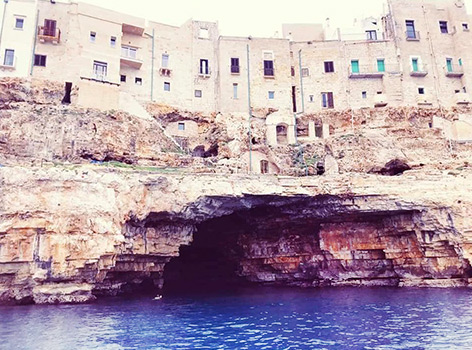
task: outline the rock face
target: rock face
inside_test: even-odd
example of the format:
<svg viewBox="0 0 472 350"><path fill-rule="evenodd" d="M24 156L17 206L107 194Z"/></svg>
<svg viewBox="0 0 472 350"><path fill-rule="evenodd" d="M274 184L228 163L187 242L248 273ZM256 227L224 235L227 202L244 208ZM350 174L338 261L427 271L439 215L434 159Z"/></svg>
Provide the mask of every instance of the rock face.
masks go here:
<svg viewBox="0 0 472 350"><path fill-rule="evenodd" d="M229 286L243 282L310 287L333 285L443 286L467 286L471 275L472 193L463 190L471 185L472 171L465 169L455 174L410 172L400 177L361 175L309 178L197 175L166 175L147 172L131 172L89 166L72 169L0 167L0 298L1 302L26 303L84 302L99 296L150 290L156 293L161 289L208 287L216 284Z"/></svg>

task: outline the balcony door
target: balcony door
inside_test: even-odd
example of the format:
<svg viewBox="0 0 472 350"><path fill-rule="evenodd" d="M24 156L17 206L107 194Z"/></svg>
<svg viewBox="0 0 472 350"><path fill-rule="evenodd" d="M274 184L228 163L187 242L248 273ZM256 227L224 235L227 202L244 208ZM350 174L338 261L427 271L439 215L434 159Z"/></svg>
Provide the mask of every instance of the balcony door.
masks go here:
<svg viewBox="0 0 472 350"><path fill-rule="evenodd" d="M44 24L44 35L47 36L55 37L56 35L56 30L57 22L54 20L45 19Z"/></svg>

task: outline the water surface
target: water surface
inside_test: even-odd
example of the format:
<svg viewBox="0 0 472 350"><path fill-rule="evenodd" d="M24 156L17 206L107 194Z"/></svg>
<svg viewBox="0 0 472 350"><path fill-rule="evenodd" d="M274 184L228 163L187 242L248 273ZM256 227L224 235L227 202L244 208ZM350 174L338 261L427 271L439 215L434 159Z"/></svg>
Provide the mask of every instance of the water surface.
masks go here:
<svg viewBox="0 0 472 350"><path fill-rule="evenodd" d="M106 349L323 349L472 349L472 290L464 289L376 289L348 288L311 290L259 288L229 293L170 296L156 302L149 298L133 299L111 299L87 305L65 305L0 307L0 349L10 350L19 349L49 350L68 349Z"/></svg>

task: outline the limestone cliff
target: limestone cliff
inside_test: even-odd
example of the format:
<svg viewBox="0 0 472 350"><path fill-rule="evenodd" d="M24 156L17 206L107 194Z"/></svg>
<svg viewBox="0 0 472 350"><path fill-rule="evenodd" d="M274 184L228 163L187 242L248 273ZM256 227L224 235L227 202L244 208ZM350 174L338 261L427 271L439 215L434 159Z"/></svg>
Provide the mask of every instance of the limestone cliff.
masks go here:
<svg viewBox="0 0 472 350"><path fill-rule="evenodd" d="M62 88L53 82L0 80L0 302L25 303L85 302L104 295L180 289L189 290L251 283L313 287L333 285L428 286L467 286L471 283L472 223L472 171L470 164L472 149L468 143L448 142L439 130L430 127L429 122L438 111L413 109L405 110L386 109L305 116L299 122L328 123L334 130L331 136L300 146L265 144L264 120L272 111L258 111L253 119L252 150L271 162L280 175L240 175L247 170L246 156L248 148L247 119L233 115L203 115L148 106L155 119L138 117L121 111L104 112L61 104ZM189 119L198 126L193 141L201 152L182 153L160 126ZM323 163L325 176L289 177L280 174L317 175L317 163ZM448 114L451 120L470 111L465 109ZM400 174L411 167L401 176L389 177L365 173ZM401 171L386 169L393 164L400 165Z"/></svg>
<svg viewBox="0 0 472 350"><path fill-rule="evenodd" d="M252 282L310 287L326 285L453 286L467 286L472 272L470 264L472 249L472 193L468 191L472 178L471 169L447 173L411 172L400 177L385 177L366 175L308 178L195 175L166 175L149 172L133 172L89 166L72 169L1 167L0 238L0 301L5 302L34 302L38 303L87 301L101 295L113 295L142 288L146 284L155 285L155 291L165 286L167 275L171 284L180 278L191 284L202 280L200 265L211 261L221 267L221 283L230 283L229 277Z"/></svg>

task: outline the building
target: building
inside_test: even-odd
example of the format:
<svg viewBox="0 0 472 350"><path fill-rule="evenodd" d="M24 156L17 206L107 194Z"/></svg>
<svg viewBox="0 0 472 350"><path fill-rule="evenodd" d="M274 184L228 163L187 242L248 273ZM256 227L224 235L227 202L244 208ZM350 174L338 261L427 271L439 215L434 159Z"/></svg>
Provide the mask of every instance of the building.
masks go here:
<svg viewBox="0 0 472 350"><path fill-rule="evenodd" d="M286 121L295 114L317 113L333 109L379 108L389 106L450 107L470 103L469 91L472 87L472 53L470 49L472 20L461 0L390 0L382 18L371 17L354 23L353 28L337 29L325 24L288 24L283 27L283 38L248 38L220 36L217 24L191 20L178 27L161 24L83 3L64 0L5 0L1 6L0 55L0 77L28 77L50 79L64 83L65 91L64 101L68 102L72 88L78 87L78 104L105 109L115 109L125 105L132 99L141 103L152 101L195 112L249 114L249 110L270 110Z"/></svg>

